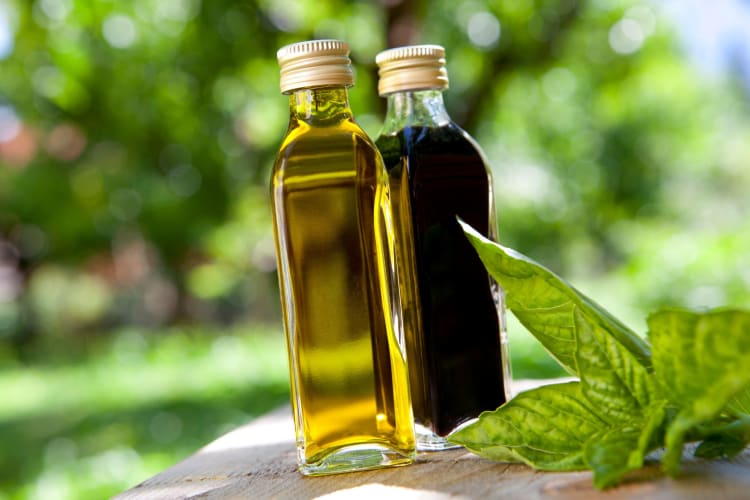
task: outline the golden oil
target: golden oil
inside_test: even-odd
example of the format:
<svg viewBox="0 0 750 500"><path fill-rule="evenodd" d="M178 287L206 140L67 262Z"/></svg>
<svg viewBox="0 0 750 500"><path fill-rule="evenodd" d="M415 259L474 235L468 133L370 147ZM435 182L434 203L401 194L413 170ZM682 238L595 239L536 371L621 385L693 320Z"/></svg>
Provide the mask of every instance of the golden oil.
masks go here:
<svg viewBox="0 0 750 500"><path fill-rule="evenodd" d="M403 345L400 306L396 282L386 168L373 143L353 120L347 97L346 82L321 87L284 89L284 62L280 53L282 68L282 90L290 91L290 124L275 164L271 182L280 286L288 346L293 407L300 472L313 475L409 464L415 457L415 440ZM293 46L292 53L299 58L304 51ZM307 67L307 81L316 79ZM333 50L343 50L340 45L332 44Z"/></svg>

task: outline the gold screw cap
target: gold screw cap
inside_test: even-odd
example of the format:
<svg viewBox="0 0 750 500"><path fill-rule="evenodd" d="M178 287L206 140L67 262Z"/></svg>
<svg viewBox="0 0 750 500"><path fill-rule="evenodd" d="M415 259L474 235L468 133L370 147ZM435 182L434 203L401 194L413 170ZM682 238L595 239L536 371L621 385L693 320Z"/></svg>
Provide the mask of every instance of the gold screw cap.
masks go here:
<svg viewBox="0 0 750 500"><path fill-rule="evenodd" d="M349 56L350 50L347 43L339 40L312 40L288 45L279 49L277 53L277 59L280 66L280 88L282 93L288 93L298 89L331 86L352 86L354 82L353 73Z"/></svg>
<svg viewBox="0 0 750 500"><path fill-rule="evenodd" d="M445 66L445 49L438 45L416 45L395 48L380 52L376 57L376 63L379 67L379 76L378 91L381 96L396 92L435 89L447 89L449 85L448 75Z"/></svg>

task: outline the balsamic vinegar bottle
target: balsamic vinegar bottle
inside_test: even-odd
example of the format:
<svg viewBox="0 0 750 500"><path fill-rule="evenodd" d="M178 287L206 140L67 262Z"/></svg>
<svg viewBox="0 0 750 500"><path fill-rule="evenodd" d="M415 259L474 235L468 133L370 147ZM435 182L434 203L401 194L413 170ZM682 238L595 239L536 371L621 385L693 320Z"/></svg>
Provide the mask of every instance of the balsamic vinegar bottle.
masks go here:
<svg viewBox="0 0 750 500"><path fill-rule="evenodd" d="M457 215L488 238L496 239L496 225L491 176L483 154L476 142L450 119L444 106L442 92L448 85L443 48L433 44L392 49L379 53L376 60L379 67L379 92L388 102L385 123L376 143L383 156L389 175L398 253L399 283L402 298L408 367L417 437L417 449L436 450L454 447L444 439L448 434L477 417L482 411L495 409L506 401L510 382L502 289L489 276L456 220Z"/></svg>
<svg viewBox="0 0 750 500"><path fill-rule="evenodd" d="M278 268L290 367L293 412L297 441L299 471L310 476L412 463L416 453L395 268L392 227L388 197L387 173L375 145L353 120L346 89L354 83L347 43L334 40L316 40L289 45L278 50L282 93L289 95L290 123L275 162L271 184Z"/></svg>

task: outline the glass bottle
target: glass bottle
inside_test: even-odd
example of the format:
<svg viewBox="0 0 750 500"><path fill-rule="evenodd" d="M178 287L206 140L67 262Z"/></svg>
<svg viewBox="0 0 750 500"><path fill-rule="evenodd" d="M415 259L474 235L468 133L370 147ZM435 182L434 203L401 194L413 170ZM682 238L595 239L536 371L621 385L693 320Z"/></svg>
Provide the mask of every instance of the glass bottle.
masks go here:
<svg viewBox="0 0 750 500"><path fill-rule="evenodd" d="M290 121L274 165L271 185L279 279L288 349L293 411L300 472L308 476L409 464L415 458L415 441L403 342L400 307L393 254L393 236L389 208L387 176L382 159L372 141L353 119L346 89L354 84L348 44L334 40L314 40L282 47L276 54L281 68L281 92L289 95Z"/></svg>
<svg viewBox="0 0 750 500"><path fill-rule="evenodd" d="M434 44L396 48L382 52L375 58L379 68L379 94L387 97L387 112L383 128L376 142L388 169L398 250L399 284L402 299L408 366L417 438L417 449L436 450L454 447L444 439L451 432L473 420L484 410L493 410L507 401L510 378L502 290L489 276L456 220L457 216L489 238L496 239L496 222L491 175L484 156L476 142L451 120L444 106L442 91L449 86L443 48Z"/></svg>

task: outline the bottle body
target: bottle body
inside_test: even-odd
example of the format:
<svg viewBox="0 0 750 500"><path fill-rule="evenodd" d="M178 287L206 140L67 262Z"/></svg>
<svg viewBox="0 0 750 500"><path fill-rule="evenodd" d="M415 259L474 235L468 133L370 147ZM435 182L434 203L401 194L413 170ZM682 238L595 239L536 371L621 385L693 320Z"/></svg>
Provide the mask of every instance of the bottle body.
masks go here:
<svg viewBox="0 0 750 500"><path fill-rule="evenodd" d="M400 309L395 281L387 177L382 161L372 142L347 113L326 112L316 119L317 109L332 99L345 100L345 89L299 91L292 98L292 118L273 171L272 190L280 286L288 344L292 398L300 471L312 475L408 464L414 459L414 435L400 320ZM300 103L296 101L302 100L303 115L310 119L298 119Z"/></svg>
<svg viewBox="0 0 750 500"><path fill-rule="evenodd" d="M474 141L446 116L439 91L402 92L389 97L390 117L376 142L383 156L390 177L396 232L399 243L399 283L404 301L404 318L411 389L419 450L451 448L445 437L462 425L475 419L482 411L495 409L506 401L509 375L502 291L487 273L457 222L457 216L488 237L497 239L491 177L482 153Z"/></svg>

